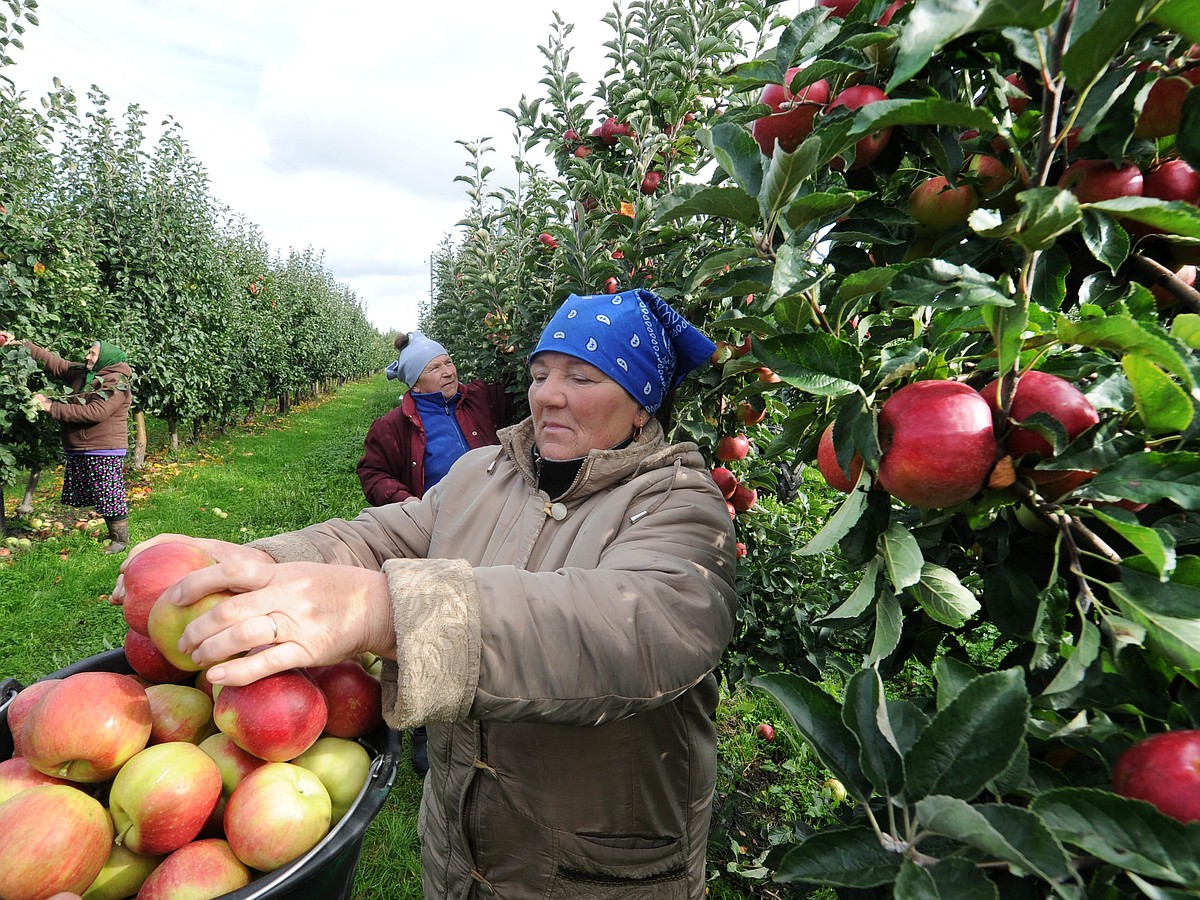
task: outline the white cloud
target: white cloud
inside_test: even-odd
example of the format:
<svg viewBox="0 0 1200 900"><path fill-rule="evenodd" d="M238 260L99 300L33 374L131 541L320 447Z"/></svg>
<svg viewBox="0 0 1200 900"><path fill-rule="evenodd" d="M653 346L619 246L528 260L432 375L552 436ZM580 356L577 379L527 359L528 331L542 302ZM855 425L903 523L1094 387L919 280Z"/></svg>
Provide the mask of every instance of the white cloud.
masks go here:
<svg viewBox="0 0 1200 900"><path fill-rule="evenodd" d="M467 208L463 187L452 179L465 171L466 151L454 142L489 137L497 152L488 157L502 178L514 151L512 120L498 109L516 107L522 94L540 96L544 60L537 46L547 44L554 9L571 24L572 67L593 87L607 68L602 44L612 33L600 20L613 6L606 0L524 0L519 4L456 0L453 7L361 1L332 6L309 0L105 0L43 0L37 11L42 24L29 29L8 73L33 99L47 92L55 75L82 96L93 82L110 96L109 112L120 114L130 102L146 108L150 124L172 116L209 174L214 196L258 226L273 251L312 247L323 252L327 267L362 299L373 323L381 329L412 329L429 291L429 256Z"/></svg>

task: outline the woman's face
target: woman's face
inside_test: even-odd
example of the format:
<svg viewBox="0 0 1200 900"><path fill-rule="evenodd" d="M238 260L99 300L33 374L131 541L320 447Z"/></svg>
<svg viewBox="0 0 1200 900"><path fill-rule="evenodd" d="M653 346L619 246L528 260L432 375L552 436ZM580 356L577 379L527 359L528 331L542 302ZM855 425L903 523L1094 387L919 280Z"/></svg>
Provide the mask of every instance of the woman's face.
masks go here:
<svg viewBox="0 0 1200 900"><path fill-rule="evenodd" d="M100 351L100 345L98 341L91 346L86 355L85 358L86 365L89 370L93 369L99 357Z"/></svg>
<svg viewBox="0 0 1200 900"><path fill-rule="evenodd" d="M416 393L430 393L439 392L447 399L452 398L459 390L460 386L456 367L448 355L444 354L433 359L425 368L412 387Z"/></svg>
<svg viewBox="0 0 1200 900"><path fill-rule="evenodd" d="M531 382L528 397L534 424L536 444L542 456L551 460L568 460L585 456L591 449L609 449L627 439L635 428L645 424L650 416L622 387L594 366L570 355L552 351L544 351L536 356L530 365Z"/></svg>

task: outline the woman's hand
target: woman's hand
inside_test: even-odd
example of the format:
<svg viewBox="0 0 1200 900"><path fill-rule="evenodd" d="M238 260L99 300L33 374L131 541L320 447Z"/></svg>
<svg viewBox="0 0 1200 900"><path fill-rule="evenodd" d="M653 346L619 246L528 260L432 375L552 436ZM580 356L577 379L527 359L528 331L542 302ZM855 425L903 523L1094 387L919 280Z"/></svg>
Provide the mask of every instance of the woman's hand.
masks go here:
<svg viewBox="0 0 1200 900"><path fill-rule="evenodd" d="M46 396L40 393L34 393L32 396L33 401L44 411L50 411L52 401Z"/></svg>
<svg viewBox="0 0 1200 900"><path fill-rule="evenodd" d="M0 347L7 345L11 345L16 346L20 343L12 332L0 330Z"/></svg>
<svg viewBox="0 0 1200 900"><path fill-rule="evenodd" d="M181 534L163 533L132 546L120 567L120 574L110 596L110 604L122 605L125 598L123 575L133 558L141 552L157 544L168 542L185 543L199 548L207 553L218 562L247 561L255 561L266 564L274 564L274 559L266 552L244 545L213 539L196 538Z"/></svg>
<svg viewBox="0 0 1200 900"><path fill-rule="evenodd" d="M391 600L386 577L382 572L354 567L302 562L267 564L247 557L193 571L164 593L165 602L186 606L214 592L229 591L234 593L187 626L179 643L180 650L190 654L197 664L207 668L206 677L214 684L242 685L290 668L333 664L366 651L394 658L395 642Z"/></svg>

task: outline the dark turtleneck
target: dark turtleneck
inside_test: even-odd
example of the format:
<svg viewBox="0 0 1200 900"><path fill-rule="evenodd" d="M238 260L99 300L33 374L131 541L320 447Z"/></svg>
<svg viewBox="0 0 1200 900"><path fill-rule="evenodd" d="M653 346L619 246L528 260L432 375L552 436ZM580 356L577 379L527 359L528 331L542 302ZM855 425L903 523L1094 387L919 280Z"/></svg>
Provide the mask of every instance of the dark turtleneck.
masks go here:
<svg viewBox="0 0 1200 900"><path fill-rule="evenodd" d="M587 456L566 460L550 460L542 457L535 444L532 450L533 462L538 481L538 488L543 491L553 500L558 499L572 486ZM623 449L633 442L635 436L631 436L611 449L616 450Z"/></svg>

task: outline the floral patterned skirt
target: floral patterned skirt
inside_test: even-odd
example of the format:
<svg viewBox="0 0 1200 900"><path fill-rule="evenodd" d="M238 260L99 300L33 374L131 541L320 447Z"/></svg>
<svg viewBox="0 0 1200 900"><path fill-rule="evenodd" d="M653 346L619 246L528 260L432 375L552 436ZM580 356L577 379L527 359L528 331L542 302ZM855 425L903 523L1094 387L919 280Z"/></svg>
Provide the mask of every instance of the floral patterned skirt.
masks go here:
<svg viewBox="0 0 1200 900"><path fill-rule="evenodd" d="M66 458L62 502L71 507L94 507L97 513L106 518L124 518L128 516L124 475L124 456L82 455L69 454Z"/></svg>

